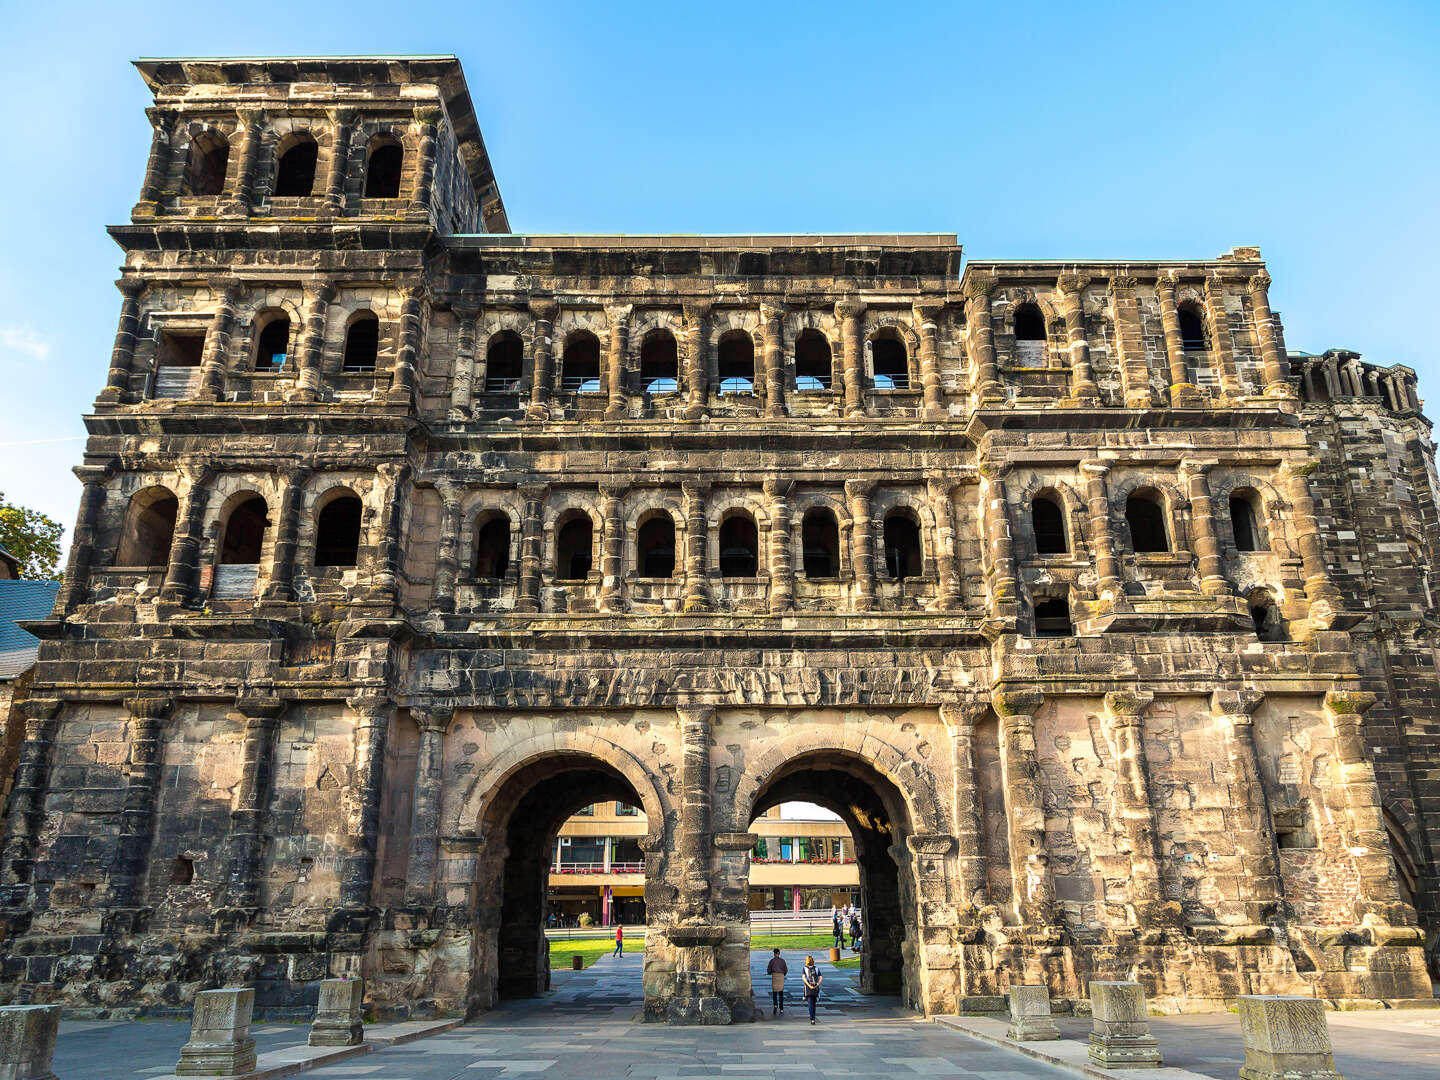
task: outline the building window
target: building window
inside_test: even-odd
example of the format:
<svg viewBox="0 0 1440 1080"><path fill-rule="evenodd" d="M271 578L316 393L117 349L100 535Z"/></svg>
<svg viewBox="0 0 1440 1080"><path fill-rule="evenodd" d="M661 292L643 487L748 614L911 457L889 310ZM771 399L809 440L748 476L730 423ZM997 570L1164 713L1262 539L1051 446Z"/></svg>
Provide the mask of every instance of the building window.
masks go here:
<svg viewBox="0 0 1440 1080"><path fill-rule="evenodd" d="M524 346L519 334L509 330L503 330L493 336L488 343L486 357L486 373L484 389L488 393L515 393L519 391L522 372Z"/></svg>
<svg viewBox="0 0 1440 1080"><path fill-rule="evenodd" d="M676 340L668 330L652 330L643 341L640 354L641 384L646 394L655 395L674 393L678 388L678 354Z"/></svg>
<svg viewBox="0 0 1440 1080"><path fill-rule="evenodd" d="M1229 508L1235 544L1239 552L1250 552L1260 550L1258 525L1254 505L1248 494L1237 492L1229 498Z"/></svg>
<svg viewBox="0 0 1440 1080"><path fill-rule="evenodd" d="M1192 302L1179 306L1178 315L1180 334L1184 351L1206 351L1208 347L1204 317Z"/></svg>
<svg viewBox="0 0 1440 1080"><path fill-rule="evenodd" d="M318 158L318 144L307 134L302 133L294 136L291 145L280 153L277 161L275 186L273 194L277 197L306 197L312 194Z"/></svg>
<svg viewBox="0 0 1440 1080"><path fill-rule="evenodd" d="M131 499L128 505L114 562L117 567L145 567L168 565L179 501L167 488L156 486L137 492Z"/></svg>
<svg viewBox="0 0 1440 1080"><path fill-rule="evenodd" d="M749 515L742 512L733 514L722 521L719 531L720 569L722 578L749 578L758 574L758 535L755 523Z"/></svg>
<svg viewBox="0 0 1440 1080"><path fill-rule="evenodd" d="M808 328L800 332L796 342L795 351L796 391L828 391L832 384L832 355L829 341L822 332L812 328Z"/></svg>
<svg viewBox="0 0 1440 1080"><path fill-rule="evenodd" d="M238 504L231 511L225 521L219 561L224 565L243 565L256 564L260 562L264 536L267 525L267 505L264 499L258 496L251 496Z"/></svg>
<svg viewBox="0 0 1440 1080"><path fill-rule="evenodd" d="M581 808L575 812L575 816L593 816L595 813L595 808L594 803Z"/></svg>
<svg viewBox="0 0 1440 1080"><path fill-rule="evenodd" d="M832 578L839 575L839 534L835 516L830 510L823 508L812 508L804 517L801 531L803 572L806 578Z"/></svg>
<svg viewBox="0 0 1440 1080"><path fill-rule="evenodd" d="M379 322L376 316L368 312L361 312L353 318L347 330L343 361L343 372L349 374L373 373L377 366L379 338Z"/></svg>
<svg viewBox="0 0 1440 1080"><path fill-rule="evenodd" d="M1032 525L1035 537L1037 554L1044 555L1069 553L1069 548L1066 539L1063 515L1057 502L1049 496L1039 495L1032 501Z"/></svg>
<svg viewBox="0 0 1440 1080"><path fill-rule="evenodd" d="M617 816L625 817L626 816L638 816L639 811L637 807L624 802L615 802L615 812Z"/></svg>
<svg viewBox="0 0 1440 1080"><path fill-rule="evenodd" d="M394 198L399 197L403 164L403 149L394 139L388 138L373 145L368 158L364 194L365 198Z"/></svg>
<svg viewBox="0 0 1440 1080"><path fill-rule="evenodd" d="M914 517L904 511L895 511L885 517L883 524L883 531L885 566L888 576L896 580L919 576L922 571L922 556L919 526Z"/></svg>
<svg viewBox="0 0 1440 1080"><path fill-rule="evenodd" d="M577 331L566 339L562 360L561 388L565 391L577 393L597 393L601 392L600 375L600 344L595 335L585 331Z"/></svg>
<svg viewBox="0 0 1440 1080"><path fill-rule="evenodd" d="M908 358L904 343L893 328L884 328L876 333L869 342L872 356L873 388L881 390L903 390L909 388Z"/></svg>
<svg viewBox="0 0 1440 1080"><path fill-rule="evenodd" d="M228 141L217 132L205 132L198 136L190 145L185 177L187 188L190 194L202 196L217 196L223 192L228 165L229 147Z"/></svg>
<svg viewBox="0 0 1440 1080"><path fill-rule="evenodd" d="M583 581L589 575L592 563L593 521L582 512L577 512L564 522L557 533L556 548L557 552L556 579L567 581Z"/></svg>
<svg viewBox="0 0 1440 1080"><path fill-rule="evenodd" d="M290 333L290 321L285 314L277 314L265 321L258 337L255 365L255 371L279 371L287 361Z"/></svg>
<svg viewBox="0 0 1440 1080"><path fill-rule="evenodd" d="M1066 637L1073 636L1073 628L1067 599L1060 596L1035 600L1034 611L1035 635L1039 637Z"/></svg>
<svg viewBox="0 0 1440 1080"><path fill-rule="evenodd" d="M744 330L730 330L721 337L718 348L718 371L720 383L719 389L721 394L752 394L754 390L755 365L753 338Z"/></svg>
<svg viewBox="0 0 1440 1080"><path fill-rule="evenodd" d="M510 521L507 515L499 514L490 517L479 526L476 535L475 562L475 575L477 579L489 581L503 580L508 572L510 548Z"/></svg>
<svg viewBox="0 0 1440 1080"><path fill-rule="evenodd" d="M1130 496L1127 500L1125 516L1131 537L1133 550L1138 553L1166 552L1170 550L1167 538L1163 512L1157 499L1149 495L1137 493Z"/></svg>
<svg viewBox="0 0 1440 1080"><path fill-rule="evenodd" d="M1247 597L1247 603L1257 638L1263 642L1282 642L1288 640L1287 628L1270 590L1265 588L1258 588L1251 591Z"/></svg>
<svg viewBox="0 0 1440 1080"><path fill-rule="evenodd" d="M320 567L352 567L357 565L362 516L362 503L356 495L347 492L331 498L323 505L317 516L315 554L315 566Z"/></svg>
<svg viewBox="0 0 1440 1080"><path fill-rule="evenodd" d="M668 513L660 512L643 521L637 533L637 559L636 572L641 578L654 579L667 579L673 576L675 564L675 529L673 520Z"/></svg>
<svg viewBox="0 0 1440 1080"><path fill-rule="evenodd" d="M1036 342L1043 343L1047 340L1044 316L1036 304L1027 302L1020 305L1015 312L1015 337L1018 342Z"/></svg>

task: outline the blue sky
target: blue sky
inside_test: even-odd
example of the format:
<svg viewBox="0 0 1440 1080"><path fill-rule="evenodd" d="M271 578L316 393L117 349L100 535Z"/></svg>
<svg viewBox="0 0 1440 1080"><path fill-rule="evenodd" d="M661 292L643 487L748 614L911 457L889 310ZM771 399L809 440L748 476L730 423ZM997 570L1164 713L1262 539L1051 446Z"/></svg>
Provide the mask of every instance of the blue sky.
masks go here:
<svg viewBox="0 0 1440 1080"><path fill-rule="evenodd" d="M68 469L81 458L82 415L104 383L120 298L113 286L121 256L103 227L126 219L140 187L148 145L147 92L128 62L136 56L450 52L462 58L513 228L522 231L693 232L954 231L975 258L1212 257L1237 244L1260 244L1275 279L1271 294L1293 348L1353 347L1378 363L1407 362L1421 373L1421 392L1440 395L1433 320L1440 283L1436 169L1440 148L1440 3L962 4L647 3L398 5L351 0L343 5L120 4L6 5L6 59L0 79L10 121L0 155L0 491L71 526L80 488Z"/></svg>

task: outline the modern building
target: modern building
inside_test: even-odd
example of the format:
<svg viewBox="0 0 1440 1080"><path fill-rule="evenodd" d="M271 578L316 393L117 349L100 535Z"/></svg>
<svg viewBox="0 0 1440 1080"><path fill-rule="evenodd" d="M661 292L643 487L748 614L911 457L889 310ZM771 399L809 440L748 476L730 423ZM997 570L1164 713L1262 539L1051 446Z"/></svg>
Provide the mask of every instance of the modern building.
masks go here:
<svg viewBox="0 0 1440 1080"><path fill-rule="evenodd" d="M0 807L7 806L18 760L19 750L25 736L24 702L28 699L40 642L20 625L30 620L42 620L51 614L59 587L59 582L19 579L19 562L0 547Z"/></svg>

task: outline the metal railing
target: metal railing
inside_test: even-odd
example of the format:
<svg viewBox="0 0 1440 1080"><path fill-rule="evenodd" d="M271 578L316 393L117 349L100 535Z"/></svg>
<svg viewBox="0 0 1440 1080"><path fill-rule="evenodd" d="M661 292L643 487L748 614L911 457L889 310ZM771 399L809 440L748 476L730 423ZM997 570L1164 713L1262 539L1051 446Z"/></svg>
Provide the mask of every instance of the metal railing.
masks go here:
<svg viewBox="0 0 1440 1080"><path fill-rule="evenodd" d="M630 862L612 861L607 868L603 862L563 862L552 865L551 872L561 874L644 873L644 862Z"/></svg>

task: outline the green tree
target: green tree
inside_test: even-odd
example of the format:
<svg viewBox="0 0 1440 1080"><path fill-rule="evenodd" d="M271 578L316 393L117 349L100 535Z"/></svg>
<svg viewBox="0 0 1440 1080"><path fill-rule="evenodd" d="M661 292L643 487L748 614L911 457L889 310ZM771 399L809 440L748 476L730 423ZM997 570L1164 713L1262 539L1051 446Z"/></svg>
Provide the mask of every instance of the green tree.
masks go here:
<svg viewBox="0 0 1440 1080"><path fill-rule="evenodd" d="M59 578L60 542L64 529L59 523L39 512L8 503L0 492L0 546L18 560L22 579L52 580Z"/></svg>

